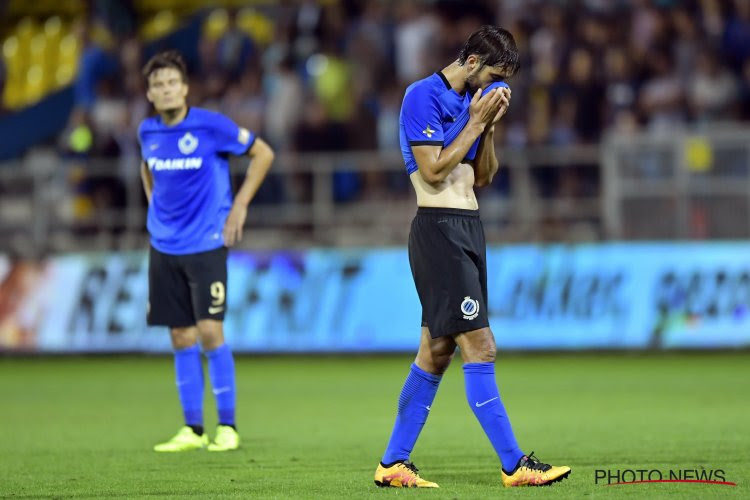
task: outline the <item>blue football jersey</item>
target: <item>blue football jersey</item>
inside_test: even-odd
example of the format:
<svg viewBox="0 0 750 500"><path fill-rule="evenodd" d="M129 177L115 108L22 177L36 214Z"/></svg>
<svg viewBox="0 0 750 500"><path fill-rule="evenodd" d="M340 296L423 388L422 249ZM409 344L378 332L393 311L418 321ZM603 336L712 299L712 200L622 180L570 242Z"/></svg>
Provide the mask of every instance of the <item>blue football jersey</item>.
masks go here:
<svg viewBox="0 0 750 500"><path fill-rule="evenodd" d="M408 175L418 170L411 147L422 145L435 145L446 147L454 141L469 120L469 107L472 96L467 92L463 95L456 93L442 73L437 73L411 84L406 90L401 109L399 122L400 134L400 145ZM479 143L477 138L463 159L470 161L475 159ZM494 88L507 85L503 82L496 82L484 89L483 94Z"/></svg>
<svg viewBox="0 0 750 500"><path fill-rule="evenodd" d="M196 253L215 249L224 245L222 230L233 201L229 171L228 155L243 155L251 148L255 140L255 134L239 126L222 114L203 109L190 107L183 121L171 126L165 125L158 115L144 120L139 127L138 134L142 157L153 177L154 182L151 202L148 209L147 226L153 247L163 253L180 255Z"/></svg>

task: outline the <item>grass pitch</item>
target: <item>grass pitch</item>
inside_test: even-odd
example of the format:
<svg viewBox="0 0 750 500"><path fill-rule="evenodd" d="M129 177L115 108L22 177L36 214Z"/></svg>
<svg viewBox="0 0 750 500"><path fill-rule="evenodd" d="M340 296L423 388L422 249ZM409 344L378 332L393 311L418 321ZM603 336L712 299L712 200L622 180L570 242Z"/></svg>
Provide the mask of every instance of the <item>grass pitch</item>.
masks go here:
<svg viewBox="0 0 750 500"><path fill-rule="evenodd" d="M568 480L548 488L502 489L498 462L466 402L459 358L447 373L412 458L426 478L440 483L440 490L380 490L373 485L372 476L392 427L396 403L411 357L238 357L238 426L244 441L241 451L227 453L158 454L150 450L154 444L171 436L181 423L170 357L0 358L0 497L24 498L43 497L71 498L144 497L380 498L599 497L672 497L677 498L748 497L750 461L750 355L745 352L705 354L562 354L500 355L497 368L500 389L521 447L554 464L569 464L574 471ZM700 484L654 484L607 486L594 484L595 469L701 469L720 469L738 487ZM212 433L215 422L213 399L206 391L206 426Z"/></svg>

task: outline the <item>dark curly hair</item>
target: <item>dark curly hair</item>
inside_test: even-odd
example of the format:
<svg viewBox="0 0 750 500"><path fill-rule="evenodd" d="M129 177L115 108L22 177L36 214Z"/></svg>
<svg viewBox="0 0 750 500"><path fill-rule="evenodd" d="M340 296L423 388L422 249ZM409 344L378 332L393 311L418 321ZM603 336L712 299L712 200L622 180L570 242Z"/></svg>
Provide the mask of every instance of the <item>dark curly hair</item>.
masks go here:
<svg viewBox="0 0 750 500"><path fill-rule="evenodd" d="M464 45L459 55L458 61L462 66L471 54L477 55L483 65L496 66L502 66L508 73L509 77L517 72L520 66L518 50L514 38L510 32L502 28L490 25L484 25L470 36Z"/></svg>

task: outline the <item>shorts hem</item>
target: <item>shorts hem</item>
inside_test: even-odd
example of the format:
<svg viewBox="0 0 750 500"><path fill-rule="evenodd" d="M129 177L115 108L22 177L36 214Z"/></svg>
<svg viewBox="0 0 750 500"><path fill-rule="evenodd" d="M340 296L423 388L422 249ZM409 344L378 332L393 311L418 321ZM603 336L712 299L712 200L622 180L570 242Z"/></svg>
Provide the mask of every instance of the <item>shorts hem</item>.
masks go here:
<svg viewBox="0 0 750 500"><path fill-rule="evenodd" d="M223 322L224 320L224 316L222 315L221 317L211 316L196 317L196 324L198 321L205 320L211 320Z"/></svg>
<svg viewBox="0 0 750 500"><path fill-rule="evenodd" d="M147 321L147 326L152 327L156 327L179 328L186 328L196 326L196 322L188 323L190 324L185 324L177 322L178 323L163 321Z"/></svg>
<svg viewBox="0 0 750 500"><path fill-rule="evenodd" d="M454 337L461 334L472 331L477 330L484 328L489 328L489 322L488 322L477 325L468 326L459 326L452 328L446 329L445 331L438 334L433 333L432 329L430 329L430 337L433 339L448 336ZM423 325L429 329L429 325Z"/></svg>

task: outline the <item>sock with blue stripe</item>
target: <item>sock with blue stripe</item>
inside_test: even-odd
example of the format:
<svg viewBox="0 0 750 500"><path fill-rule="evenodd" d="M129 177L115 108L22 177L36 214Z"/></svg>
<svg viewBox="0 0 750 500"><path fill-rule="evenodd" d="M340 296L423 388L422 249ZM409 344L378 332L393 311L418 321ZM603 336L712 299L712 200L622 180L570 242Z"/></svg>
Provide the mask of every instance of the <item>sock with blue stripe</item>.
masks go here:
<svg viewBox="0 0 750 500"><path fill-rule="evenodd" d="M174 351L174 359L176 379L176 383L186 425L195 428L201 428L203 424L203 391L204 381L200 350L197 344L190 347Z"/></svg>
<svg viewBox="0 0 750 500"><path fill-rule="evenodd" d="M442 377L438 375L431 374L419 368L416 364L412 364L411 368L400 395L396 420L388 445L382 460L382 464L391 464L395 462L407 460L426 421Z"/></svg>
<svg viewBox="0 0 750 500"><path fill-rule="evenodd" d="M495 378L494 363L468 363L463 366L465 377L465 385L467 400L501 461L503 469L512 472L523 455L515 439L508 416L500 397Z"/></svg>
<svg viewBox="0 0 750 500"><path fill-rule="evenodd" d="M235 369L231 350L227 344L224 344L219 347L205 353L208 359L209 373L216 402L218 413L218 421L220 425L225 425L235 427L235 416L236 394Z"/></svg>

